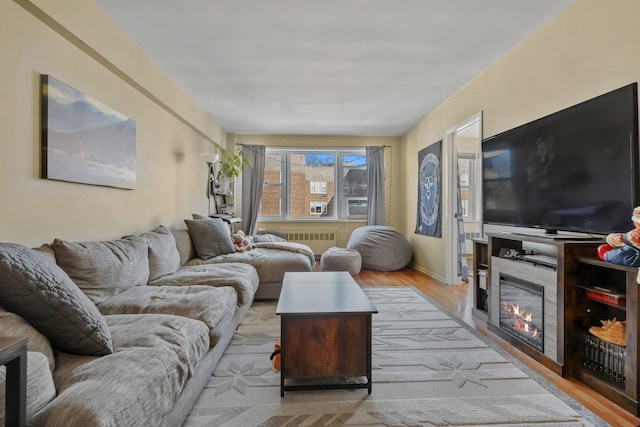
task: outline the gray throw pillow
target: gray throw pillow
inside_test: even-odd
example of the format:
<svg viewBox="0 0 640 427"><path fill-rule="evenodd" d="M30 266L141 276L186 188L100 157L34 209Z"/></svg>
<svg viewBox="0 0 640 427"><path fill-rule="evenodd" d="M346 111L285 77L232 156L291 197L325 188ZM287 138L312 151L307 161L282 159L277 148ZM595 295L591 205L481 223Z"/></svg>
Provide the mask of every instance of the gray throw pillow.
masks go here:
<svg viewBox="0 0 640 427"><path fill-rule="evenodd" d="M101 302L131 287L147 285L149 277L149 262L147 242L144 238L137 237L99 242L68 242L56 238L51 245L55 253L57 263L69 276L80 289L97 305Z"/></svg>
<svg viewBox="0 0 640 427"><path fill-rule="evenodd" d="M149 282L165 275L173 273L178 270L181 266L180 254L179 254L174 236L166 227L161 225L150 231L139 235L146 240L148 246L149 268Z"/></svg>
<svg viewBox="0 0 640 427"><path fill-rule="evenodd" d="M230 230L229 225L220 219L216 218L208 218L204 219L192 220L186 219L185 221L191 238L198 257L204 260L217 256L234 252L235 249Z"/></svg>
<svg viewBox="0 0 640 427"><path fill-rule="evenodd" d="M21 245L0 243L0 303L4 308L21 316L50 340L53 345L67 352L88 355L105 355L113 352L111 336L105 320L96 307L73 282L65 272L47 257Z"/></svg>

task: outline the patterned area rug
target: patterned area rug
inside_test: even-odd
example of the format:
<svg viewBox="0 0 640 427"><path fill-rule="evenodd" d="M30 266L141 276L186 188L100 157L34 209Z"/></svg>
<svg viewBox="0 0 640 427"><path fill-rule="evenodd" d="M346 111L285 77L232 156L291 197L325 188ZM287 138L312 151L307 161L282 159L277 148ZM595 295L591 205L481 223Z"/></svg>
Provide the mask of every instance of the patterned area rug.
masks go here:
<svg viewBox="0 0 640 427"><path fill-rule="evenodd" d="M412 287L364 287L365 292L380 312L373 316L373 377L372 394L368 395L366 389L286 392L284 399L280 397L280 375L272 371L269 357L275 342L279 337L280 319L275 314L275 302L256 302L238 330L183 427L224 426L412 426L607 426L604 422L494 345L485 341L477 332L457 321Z"/></svg>

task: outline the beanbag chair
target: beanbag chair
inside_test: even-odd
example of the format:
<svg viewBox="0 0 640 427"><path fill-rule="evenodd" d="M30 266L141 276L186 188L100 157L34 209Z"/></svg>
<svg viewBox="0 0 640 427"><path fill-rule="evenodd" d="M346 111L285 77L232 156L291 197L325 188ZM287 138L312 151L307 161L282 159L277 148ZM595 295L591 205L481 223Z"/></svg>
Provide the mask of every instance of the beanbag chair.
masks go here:
<svg viewBox="0 0 640 427"><path fill-rule="evenodd" d="M346 247L349 249L355 249L361 254L362 260L362 268L367 270L390 271L400 270L405 267L410 263L412 256L412 249L406 237L391 227L383 226L364 226L353 231Z"/></svg>

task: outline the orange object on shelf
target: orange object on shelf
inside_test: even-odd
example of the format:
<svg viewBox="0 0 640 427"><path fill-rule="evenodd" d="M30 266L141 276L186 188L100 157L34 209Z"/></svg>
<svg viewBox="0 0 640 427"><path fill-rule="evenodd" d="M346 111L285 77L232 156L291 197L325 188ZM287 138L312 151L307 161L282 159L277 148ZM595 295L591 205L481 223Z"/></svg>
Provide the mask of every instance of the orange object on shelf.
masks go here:
<svg viewBox="0 0 640 427"><path fill-rule="evenodd" d="M605 341L622 346L626 346L627 341L626 336L626 322L622 321L618 321L614 318L613 320L601 320L602 326L598 327L594 326L589 329L589 332L595 336Z"/></svg>

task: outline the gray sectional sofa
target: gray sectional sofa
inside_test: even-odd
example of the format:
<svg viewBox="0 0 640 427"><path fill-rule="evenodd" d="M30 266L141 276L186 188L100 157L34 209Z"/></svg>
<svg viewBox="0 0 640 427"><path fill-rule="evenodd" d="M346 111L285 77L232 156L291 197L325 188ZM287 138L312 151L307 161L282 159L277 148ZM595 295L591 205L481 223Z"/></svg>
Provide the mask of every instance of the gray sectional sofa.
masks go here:
<svg viewBox="0 0 640 427"><path fill-rule="evenodd" d="M311 271L314 261L307 248L288 242L262 242L264 246L251 250L200 258L193 237L202 238L195 230L169 230L161 226L147 233L104 242L69 242L58 239L35 250L16 244L0 244L0 336L25 336L29 338L27 364L27 426L180 426L200 394L239 324L264 285L263 297L277 297L284 271ZM4 403L4 371L0 368L0 401ZM3 422L4 408L0 402L0 426Z"/></svg>

